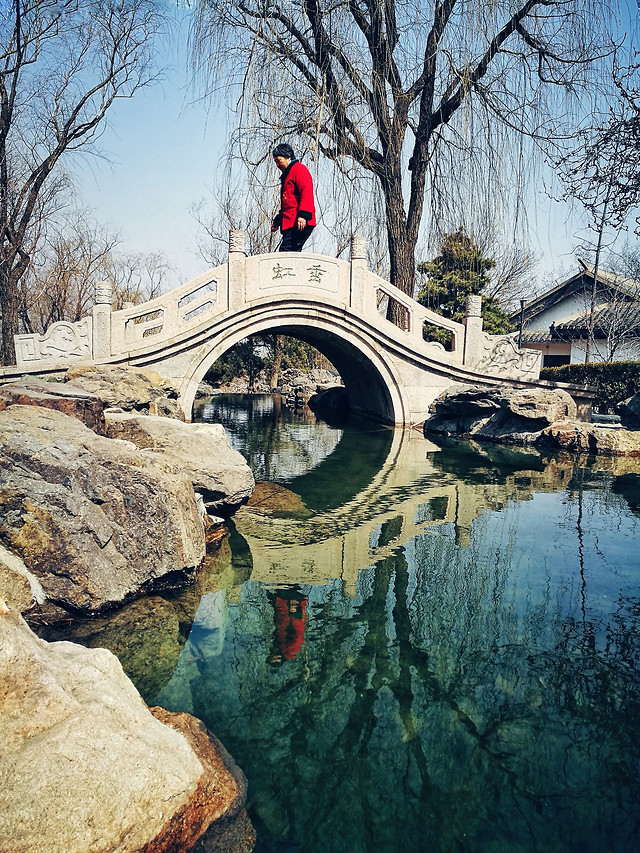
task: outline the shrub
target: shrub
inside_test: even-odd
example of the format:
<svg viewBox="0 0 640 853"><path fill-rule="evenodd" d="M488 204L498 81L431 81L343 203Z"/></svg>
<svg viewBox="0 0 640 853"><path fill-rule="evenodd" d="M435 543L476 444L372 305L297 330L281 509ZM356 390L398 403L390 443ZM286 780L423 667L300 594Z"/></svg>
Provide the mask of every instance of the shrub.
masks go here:
<svg viewBox="0 0 640 853"><path fill-rule="evenodd" d="M603 362L584 364L572 364L559 367L553 367L543 368L540 373L540 378L545 380L592 386L597 391L593 406L601 413L613 412L617 404L637 393L640 389L640 362L630 362Z"/></svg>

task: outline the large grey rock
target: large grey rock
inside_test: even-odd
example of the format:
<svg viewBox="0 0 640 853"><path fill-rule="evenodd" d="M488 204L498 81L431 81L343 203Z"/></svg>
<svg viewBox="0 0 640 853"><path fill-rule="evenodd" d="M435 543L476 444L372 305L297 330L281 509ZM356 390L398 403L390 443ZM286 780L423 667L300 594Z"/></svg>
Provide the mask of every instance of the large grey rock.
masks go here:
<svg viewBox="0 0 640 853"><path fill-rule="evenodd" d="M192 576L205 553L204 529L190 480L158 455L140 451L131 443L98 436L73 417L42 408L13 405L0 414L0 543L16 556L40 584L48 600L86 612L96 612L122 602L153 587Z"/></svg>
<svg viewBox="0 0 640 853"><path fill-rule="evenodd" d="M219 424L188 424L160 417L134 415L106 411L107 436L132 441L138 448L143 449L156 456L160 455L181 470L191 481L195 490L202 495L207 511L227 516L232 513L249 498L255 485L253 475L243 456L231 448L223 426Z"/></svg>
<svg viewBox="0 0 640 853"><path fill-rule="evenodd" d="M104 434L105 429L103 412L105 404L97 396L71 384L45 380L37 377L4 384L0 386L0 412L11 405L30 405L53 409L75 417L99 434Z"/></svg>
<svg viewBox="0 0 640 853"><path fill-rule="evenodd" d="M609 428L602 426L578 422L562 421L544 429L536 441L536 446L556 448L584 454L608 456L622 456L635 457L640 456L640 431L632 431L622 428Z"/></svg>
<svg viewBox="0 0 640 853"><path fill-rule="evenodd" d="M329 420L335 418L339 419L347 416L349 412L349 401L347 392L345 386L333 386L333 387L322 390L312 396L309 400L309 407L316 414Z"/></svg>
<svg viewBox="0 0 640 853"><path fill-rule="evenodd" d="M106 407L149 413L184 420L184 416L177 403L178 391L171 382L152 370L147 368L108 366L76 366L68 369L65 376L65 381L94 395L104 402Z"/></svg>
<svg viewBox="0 0 640 853"><path fill-rule="evenodd" d="M290 368L282 372L278 383L279 387L283 392L297 388L305 388L313 393L319 387L327 387L337 385L341 382L340 377L337 373L328 370L315 368L307 371L302 371Z"/></svg>
<svg viewBox="0 0 640 853"><path fill-rule="evenodd" d="M640 393L637 393L617 406L616 410L619 415L624 426L630 429L636 430L640 429Z"/></svg>
<svg viewBox="0 0 640 853"><path fill-rule="evenodd" d="M464 435L524 444L532 442L543 428L562 420L575 418L577 413L576 404L568 393L560 389L519 389L504 385L490 388L471 386L456 386L440 395L431 405L432 416L423 424L425 432L453 435Z"/></svg>
<svg viewBox="0 0 640 853"><path fill-rule="evenodd" d="M195 397L197 398L195 399L208 398L215 395L219 393L219 389L207 382L203 381L199 383Z"/></svg>
<svg viewBox="0 0 640 853"><path fill-rule="evenodd" d="M286 369L282 374L278 383L278 389L281 393L286 404L293 407L300 406L309 401L314 394L335 386L339 386L341 381L337 373L322 369L313 369L309 371L300 371L293 369Z"/></svg>
<svg viewBox="0 0 640 853"><path fill-rule="evenodd" d="M202 723L186 715L172 715L160 708L152 714L123 672L118 660L105 649L88 649L68 642L48 643L36 637L17 614L0 602L0 777L0 853L123 853L189 850L215 820L227 825L244 819L245 780L220 743L208 735ZM245 849L250 849L252 829L248 824Z"/></svg>

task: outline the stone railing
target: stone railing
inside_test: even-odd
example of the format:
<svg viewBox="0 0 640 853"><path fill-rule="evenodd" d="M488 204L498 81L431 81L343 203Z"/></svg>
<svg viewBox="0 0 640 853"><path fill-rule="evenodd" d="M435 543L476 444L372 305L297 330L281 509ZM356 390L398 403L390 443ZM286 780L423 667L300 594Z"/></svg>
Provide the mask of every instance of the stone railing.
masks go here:
<svg viewBox="0 0 640 853"><path fill-rule="evenodd" d="M333 306L348 312L350 324L361 320L392 340L445 365L462 366L484 373L515 379L538 379L540 353L518 349L512 336L489 336L482 330L480 296L468 296L466 317L463 323L457 323L432 312L368 269L366 243L363 238L353 237L350 261L309 253L279 253L246 257L244 231L231 231L228 262L148 302L112 312L112 295L109 283L99 283L96 288L96 301L91 316L74 323L56 323L43 335L16 335L17 365L26 367L45 367L72 362L100 362L169 347L176 341L206 330L217 318L265 305L281 305L285 314L288 305ZM437 343L423 341L423 328L426 323L441 328L451 333L451 352ZM390 302L395 322L385 319Z"/></svg>
<svg viewBox="0 0 640 853"><path fill-rule="evenodd" d="M416 301L385 280L369 272L365 282L366 293L364 303L370 313L374 311L378 319L389 323L388 332L393 333L390 328L393 324L386 318L386 306L391 299L399 308L402 315L400 327L393 326L409 340L417 351L423 351L439 361L450 364L463 364L464 360L466 331L465 324L461 324L437 314ZM441 343L424 341L423 328L425 324L432 325L451 333L452 344L449 352Z"/></svg>
<svg viewBox="0 0 640 853"><path fill-rule="evenodd" d="M226 267L224 265L207 272L161 296L137 306L130 306L111 314L111 355L137 349L153 341L158 343L172 339L227 310Z"/></svg>
<svg viewBox="0 0 640 853"><path fill-rule="evenodd" d="M467 296L465 327L466 327L464 365L480 372L512 379L538 379L541 365L542 354L536 351L518 348L514 334L506 335L490 335L483 331L481 312L482 298L476 294Z"/></svg>

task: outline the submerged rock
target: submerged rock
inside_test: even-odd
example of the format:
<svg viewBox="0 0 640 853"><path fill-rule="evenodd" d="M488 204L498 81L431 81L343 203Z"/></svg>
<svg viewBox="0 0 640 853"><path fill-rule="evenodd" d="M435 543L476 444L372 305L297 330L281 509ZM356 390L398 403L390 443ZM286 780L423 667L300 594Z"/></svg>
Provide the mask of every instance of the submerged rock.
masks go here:
<svg viewBox="0 0 640 853"><path fill-rule="evenodd" d="M20 560L25 572L36 578L48 600L87 613L102 611L159 585L172 585L191 576L205 554L204 529L191 483L178 469L128 443L98 436L74 418L48 409L15 405L0 413L0 543Z"/></svg>
<svg viewBox="0 0 640 853"><path fill-rule="evenodd" d="M112 412L106 412L108 437L132 441L138 448L160 455L169 462L177 466L191 481L195 490L201 494L208 513L229 515L248 499L255 485L253 475L243 456L231 448L224 427L219 424L187 424L164 418Z"/></svg>
<svg viewBox="0 0 640 853"><path fill-rule="evenodd" d="M235 838L237 852L250 850L256 837L244 811L246 779L218 740L209 734L201 722L185 714L172 714L160 708L150 712L112 654L104 649L88 649L68 642L48 643L35 637L18 614L0 603L0 776L0 853L87 853L144 853L186 853L213 823Z"/></svg>
<svg viewBox="0 0 640 853"><path fill-rule="evenodd" d="M305 518L313 515L305 506L299 495L278 484L262 481L257 483L254 491L246 506L254 511L278 517L286 517Z"/></svg>

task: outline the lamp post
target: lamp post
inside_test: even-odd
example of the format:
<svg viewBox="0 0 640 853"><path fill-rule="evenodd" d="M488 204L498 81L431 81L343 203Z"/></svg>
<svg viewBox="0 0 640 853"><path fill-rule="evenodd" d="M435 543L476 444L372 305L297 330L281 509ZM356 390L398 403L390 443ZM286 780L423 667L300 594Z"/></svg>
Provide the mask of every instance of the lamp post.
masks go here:
<svg viewBox="0 0 640 853"><path fill-rule="evenodd" d="M520 323L518 341L518 348L521 348L522 344L523 326L524 321L524 317L525 299L520 299Z"/></svg>

